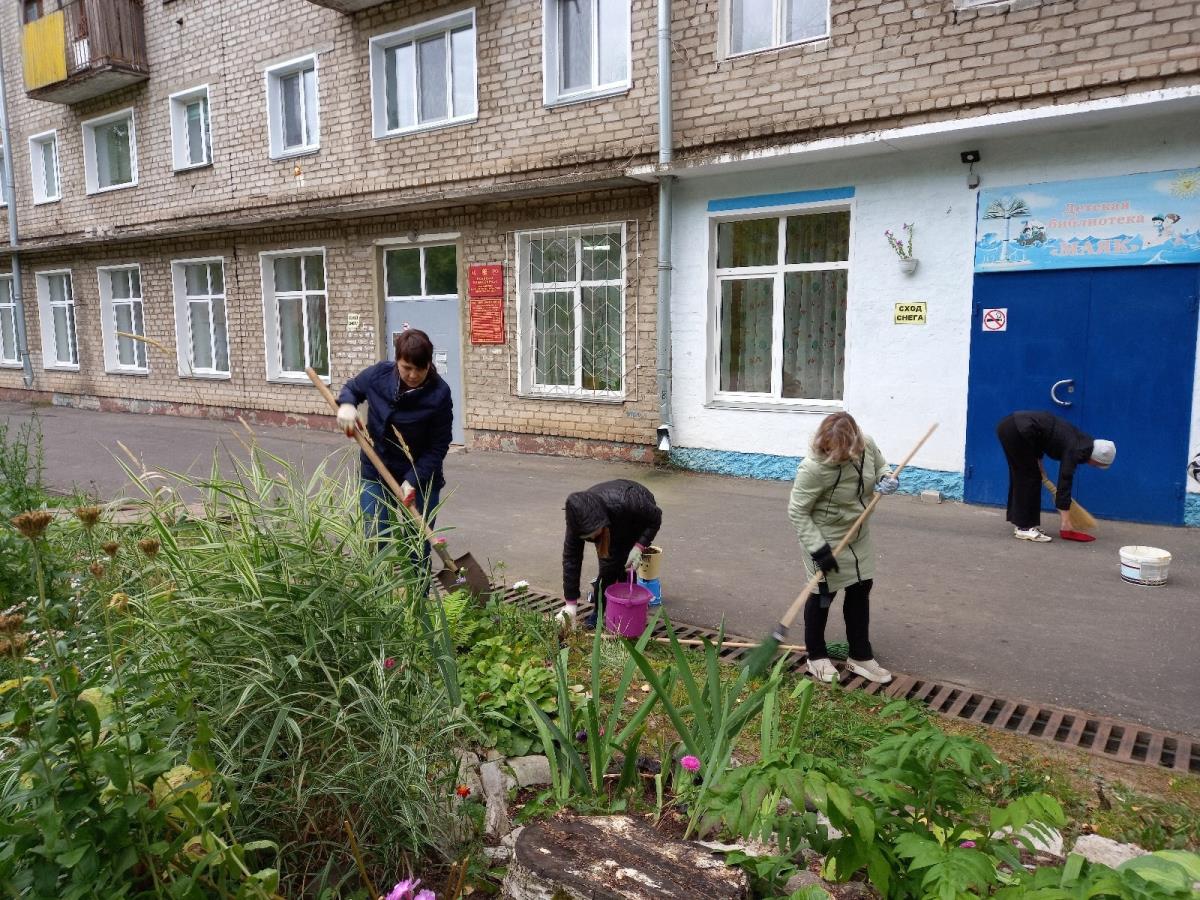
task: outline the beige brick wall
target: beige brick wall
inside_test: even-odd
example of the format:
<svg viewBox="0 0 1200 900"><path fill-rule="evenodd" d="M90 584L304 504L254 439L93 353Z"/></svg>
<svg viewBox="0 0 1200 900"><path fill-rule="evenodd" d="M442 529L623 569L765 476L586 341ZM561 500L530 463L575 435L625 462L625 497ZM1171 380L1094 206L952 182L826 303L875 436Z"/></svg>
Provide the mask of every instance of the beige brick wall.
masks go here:
<svg viewBox="0 0 1200 900"><path fill-rule="evenodd" d="M656 423L653 190L641 188L611 193L447 209L415 216L380 217L326 227L309 226L45 253L24 261L27 326L37 391L138 408L138 402L163 404L169 412L220 414L243 410L323 415L328 410L310 385L268 383L265 360L260 252L297 248L325 247L332 368L334 388L380 356L378 325L381 301L377 275L381 250L376 242L410 234L458 233L463 344L464 396L454 398L464 406L466 428L476 431L571 437L622 443L649 443ZM513 252L515 232L525 229L625 221L628 227L625 337L628 371L625 403L597 403L517 397L516 294ZM201 257L224 258L232 377L226 381L178 376L171 260ZM147 337L160 345L149 347L149 375L107 374L104 367L97 266L140 265ZM44 371L35 284L37 271L70 269L75 300L80 372ZM466 297L466 266L492 262L505 263L507 344L492 346L470 344ZM21 389L21 369L1 369L0 392ZM362 327L348 331L347 316L358 313Z"/></svg>
<svg viewBox="0 0 1200 900"><path fill-rule="evenodd" d="M782 139L808 139L1028 107L1072 102L1195 83L1200 79L1200 3L1195 0L1080 0L1007 3L957 10L954 0L833 0L830 40L721 60L716 51L721 0L692 0L675 16L676 130L682 156L735 146L766 145Z"/></svg>
<svg viewBox="0 0 1200 900"><path fill-rule="evenodd" d="M126 239L194 228L370 213L458 197L493 196L521 188L564 191L615 180L629 163L651 161L656 145L655 0L632 0L632 90L619 96L550 109L543 106L541 0L478 0L479 118L476 123L378 141L371 134L368 53L369 37L471 5L433 0L386 3L366 13L348 17L301 0L178 0L144 3L152 76L149 82L71 108L27 99L21 81L18 3L0 3L0 34L6 53L23 236L34 246L51 239L82 241L86 227L98 224ZM715 148L777 142L1197 83L1200 72L1200 0L1031 0L958 11L953 0L833 0L830 40L723 60L718 50L721 0L675 2L674 42L676 139L682 157ZM298 160L268 159L263 70L267 65L309 52L319 53L321 150ZM83 185L81 120L130 106L136 110L140 181L137 188L88 197ZM203 83L210 84L215 160L213 167L176 175L171 168L167 95ZM31 207L27 135L58 128L64 201Z"/></svg>

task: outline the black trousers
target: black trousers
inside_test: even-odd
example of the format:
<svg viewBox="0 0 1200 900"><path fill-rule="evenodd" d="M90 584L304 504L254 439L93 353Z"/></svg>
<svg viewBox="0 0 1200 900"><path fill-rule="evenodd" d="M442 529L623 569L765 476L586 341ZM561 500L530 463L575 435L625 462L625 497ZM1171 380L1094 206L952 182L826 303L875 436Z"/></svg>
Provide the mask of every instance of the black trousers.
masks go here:
<svg viewBox="0 0 1200 900"><path fill-rule="evenodd" d="M1009 487L1007 505L1007 520L1018 528L1026 529L1041 525L1041 474L1039 466L1040 454L1019 432L1011 414L997 425L997 436L1007 459L1009 470Z"/></svg>
<svg viewBox="0 0 1200 900"><path fill-rule="evenodd" d="M843 613L849 646L849 657L859 660L873 659L874 655L869 638L869 622L870 618L869 597L874 581L869 579L849 586L844 590ZM822 603L822 595L813 594L808 597L803 611L806 651L810 659L821 659L829 656L825 640L825 629L829 614L829 606ZM823 595L826 600L835 599L837 592Z"/></svg>

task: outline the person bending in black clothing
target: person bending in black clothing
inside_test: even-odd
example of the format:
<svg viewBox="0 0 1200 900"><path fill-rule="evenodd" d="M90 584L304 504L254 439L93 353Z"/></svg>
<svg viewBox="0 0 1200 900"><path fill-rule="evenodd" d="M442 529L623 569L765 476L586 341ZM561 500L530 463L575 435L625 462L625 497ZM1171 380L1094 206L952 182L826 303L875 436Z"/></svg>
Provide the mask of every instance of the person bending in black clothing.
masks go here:
<svg viewBox="0 0 1200 900"><path fill-rule="evenodd" d="M627 577L627 572L639 566L644 550L650 546L661 526L662 513L649 489L631 480L619 479L595 485L586 490L569 494L565 506L566 530L563 552L563 593L565 604L557 619L572 622L577 614L585 542L595 543L599 562L598 594ZM595 611L586 623L589 627L595 627Z"/></svg>
<svg viewBox="0 0 1200 900"><path fill-rule="evenodd" d="M1116 448L1112 441L1093 438L1065 420L1045 411L1018 411L1004 418L997 426L997 435L1007 459L1010 476L1006 519L1014 526L1014 538L1037 542L1048 542L1052 539L1040 528L1041 506L1041 457L1046 456L1060 462L1056 492L1056 504L1061 520L1061 537L1076 540L1090 540L1089 536L1083 535L1073 529L1069 514L1074 473L1078 464L1085 463L1100 468L1108 468L1115 458Z"/></svg>

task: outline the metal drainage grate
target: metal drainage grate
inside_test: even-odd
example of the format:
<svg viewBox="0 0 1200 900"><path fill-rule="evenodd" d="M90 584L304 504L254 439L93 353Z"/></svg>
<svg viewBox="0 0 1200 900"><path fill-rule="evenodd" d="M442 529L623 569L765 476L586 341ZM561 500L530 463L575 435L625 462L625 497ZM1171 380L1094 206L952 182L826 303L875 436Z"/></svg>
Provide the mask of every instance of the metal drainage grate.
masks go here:
<svg viewBox="0 0 1200 900"><path fill-rule="evenodd" d="M1030 737L1127 763L1145 764L1179 772L1200 774L1200 739L1074 710L1053 707L1029 701L999 698L962 686L895 673L893 682L883 686L843 671L841 686L891 698L923 703L939 715ZM536 612L552 614L562 606L559 598L533 591L497 588L505 600ZM678 639L716 639L716 630L673 622ZM719 656L728 663L739 663L754 648L724 647ZM791 671L801 670L807 656L793 652L787 654ZM654 637L667 637L666 628L660 620L653 632ZM579 607L581 617L591 613L591 604L581 600ZM726 633L726 640L750 640Z"/></svg>

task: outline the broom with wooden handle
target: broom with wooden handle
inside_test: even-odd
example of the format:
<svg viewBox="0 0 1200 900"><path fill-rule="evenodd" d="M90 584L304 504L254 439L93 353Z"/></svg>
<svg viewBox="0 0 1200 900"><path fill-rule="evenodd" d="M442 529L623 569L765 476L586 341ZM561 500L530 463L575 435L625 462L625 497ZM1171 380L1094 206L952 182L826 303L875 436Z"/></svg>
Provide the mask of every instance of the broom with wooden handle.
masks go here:
<svg viewBox="0 0 1200 900"><path fill-rule="evenodd" d="M749 655L746 665L752 675L760 675L766 671L778 650L786 639L788 630L811 594L825 575L818 568L770 635ZM833 557L837 557L854 538L883 495L876 493L832 552ZM932 434L937 427L935 422L897 467L890 473L890 477L898 478L900 474Z"/></svg>
<svg viewBox="0 0 1200 900"><path fill-rule="evenodd" d="M1088 532L1097 530L1097 521L1086 509L1072 498L1069 514L1072 524L1076 530ZM1043 484L1053 497L1057 496L1056 486L1048 477L1043 464L1039 460L1039 467Z"/></svg>

